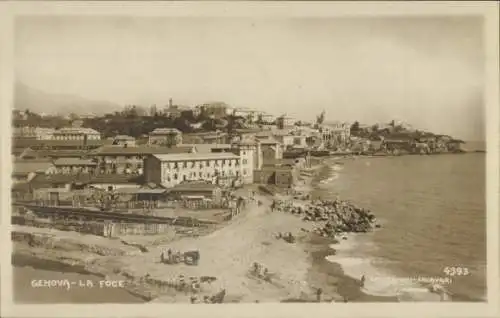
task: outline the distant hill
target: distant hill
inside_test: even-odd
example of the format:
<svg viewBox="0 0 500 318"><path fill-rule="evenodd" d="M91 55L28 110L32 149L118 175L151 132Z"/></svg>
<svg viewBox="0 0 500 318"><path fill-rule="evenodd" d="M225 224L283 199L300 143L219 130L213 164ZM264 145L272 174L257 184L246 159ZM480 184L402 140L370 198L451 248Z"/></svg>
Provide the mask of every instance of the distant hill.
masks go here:
<svg viewBox="0 0 500 318"><path fill-rule="evenodd" d="M18 81L15 86L14 99L14 108L20 110L30 109L29 110L37 113L54 114L70 114L68 113L84 114L93 113L97 115L100 115L122 109L122 106L106 101L97 101L86 99L77 95L55 94L47 93L30 87Z"/></svg>

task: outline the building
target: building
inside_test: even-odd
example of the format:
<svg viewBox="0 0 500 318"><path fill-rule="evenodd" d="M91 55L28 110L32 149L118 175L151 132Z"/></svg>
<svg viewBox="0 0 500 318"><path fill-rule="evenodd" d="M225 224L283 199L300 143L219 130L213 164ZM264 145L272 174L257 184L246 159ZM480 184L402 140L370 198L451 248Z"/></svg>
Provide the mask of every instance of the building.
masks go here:
<svg viewBox="0 0 500 318"><path fill-rule="evenodd" d="M12 149L23 149L30 148L33 150L89 150L96 149L107 144L111 145L113 141L107 140L85 140L87 139L79 140L42 140L19 138L12 138Z"/></svg>
<svg viewBox="0 0 500 318"><path fill-rule="evenodd" d="M56 140L101 140L101 134L97 131L93 129L89 128L79 127L65 127L67 128L62 128L53 132L53 139Z"/></svg>
<svg viewBox="0 0 500 318"><path fill-rule="evenodd" d="M149 110L149 116L153 117L157 115L157 109L156 105L152 105Z"/></svg>
<svg viewBox="0 0 500 318"><path fill-rule="evenodd" d="M32 159L50 159L54 160L60 158L84 158L90 156L90 151L86 149L53 150L47 149L49 150L42 149L38 150L34 150L30 148L25 148L22 152L17 155L18 158L27 160Z"/></svg>
<svg viewBox="0 0 500 318"><path fill-rule="evenodd" d="M90 156L91 158L95 158L97 162L98 173L105 174L143 174L143 164L146 157L153 154L161 154L184 153L186 154L196 152L193 146L178 147L164 147L142 146L133 147L123 146L106 146L93 151Z"/></svg>
<svg viewBox="0 0 500 318"><path fill-rule="evenodd" d="M148 143L152 145L155 144L162 144L170 146L174 146L183 143L182 132L175 128L156 128L149 134L149 138Z"/></svg>
<svg viewBox="0 0 500 318"><path fill-rule="evenodd" d="M210 183L202 182L185 182L177 185L167 190L168 195L170 199L179 200L186 199L186 197L203 197L209 199L220 201L222 197L222 189L218 185Z"/></svg>
<svg viewBox="0 0 500 318"><path fill-rule="evenodd" d="M164 110L164 115L169 118L174 119L181 117L183 114L184 113L192 113L192 109L190 107L186 106L176 105L172 105Z"/></svg>
<svg viewBox="0 0 500 318"><path fill-rule="evenodd" d="M283 154L284 150L282 145L275 139L271 137L272 138L258 139L257 141L260 145L260 150L262 153L262 158L264 164L267 160L278 160L283 158Z"/></svg>
<svg viewBox="0 0 500 318"><path fill-rule="evenodd" d="M11 175L13 183L21 183L28 182L33 179L36 175L41 174L49 174L55 172L55 167L50 160L17 160L13 162L13 170Z"/></svg>
<svg viewBox="0 0 500 318"><path fill-rule="evenodd" d="M294 167L288 166L265 166L258 170L254 171L254 182L260 184L265 184L274 185L281 188L292 188L297 181L299 176L298 170Z"/></svg>
<svg viewBox="0 0 500 318"><path fill-rule="evenodd" d="M461 140L456 139L452 139L448 141L446 145L447 145L447 150L451 152L464 152L462 145L466 143L465 142Z"/></svg>
<svg viewBox="0 0 500 318"><path fill-rule="evenodd" d="M31 127L27 126L25 127L15 127L13 130L13 137L18 138L24 138L40 140L49 140L53 139L53 135L55 131L55 129L51 128L35 127Z"/></svg>
<svg viewBox="0 0 500 318"><path fill-rule="evenodd" d="M60 158L54 161L53 163L57 170L53 173L64 174L77 174L81 173L88 174L95 174L97 166L97 160L93 159L88 159L74 158L68 157L70 158Z"/></svg>
<svg viewBox="0 0 500 318"><path fill-rule="evenodd" d="M260 123L266 125L270 125L274 124L276 120L276 116L271 114L263 113L262 113L257 116Z"/></svg>
<svg viewBox="0 0 500 318"><path fill-rule="evenodd" d="M29 183L31 190L40 189L63 189L70 190L90 188L95 188L105 190L114 190L122 188L140 187L143 182L143 178L141 176L127 175L105 174L106 175L98 174L94 175L90 174L80 174L76 175L64 174L37 174Z"/></svg>
<svg viewBox="0 0 500 318"><path fill-rule="evenodd" d="M264 137L266 134L273 138L281 144L284 149L286 149L289 147L293 147L294 143L294 135L293 135L287 130L275 130L264 134ZM259 139L261 135L257 135Z"/></svg>
<svg viewBox="0 0 500 318"><path fill-rule="evenodd" d="M216 102L212 103L208 103L201 105L200 106L201 113L206 116L216 118L222 118L227 116L228 114L228 110L230 107L226 104L222 102Z"/></svg>
<svg viewBox="0 0 500 318"><path fill-rule="evenodd" d="M240 170L240 175L244 184L249 184L253 183L253 175L255 155L257 147L255 142L247 141L240 141L229 144L196 144L192 145L196 148L196 153L232 153L240 157L241 161Z"/></svg>
<svg viewBox="0 0 500 318"><path fill-rule="evenodd" d="M237 117L240 117L245 119L247 123L253 123L258 119L257 112L254 110L246 108L235 108L233 112L233 115Z"/></svg>
<svg viewBox="0 0 500 318"><path fill-rule="evenodd" d="M192 108L192 111L193 117L197 118L198 117L201 115L202 111L200 106L195 106L197 107Z"/></svg>
<svg viewBox="0 0 500 318"><path fill-rule="evenodd" d="M191 133L183 135L183 142L187 144L226 144L230 141L227 133L218 131L213 132L209 132Z"/></svg>
<svg viewBox="0 0 500 318"><path fill-rule="evenodd" d="M136 140L134 137L125 135L117 135L117 136L113 138L113 140L112 144L115 145L123 146L128 145L126 146L132 147L136 146Z"/></svg>
<svg viewBox="0 0 500 318"><path fill-rule="evenodd" d="M333 122L326 124L320 125L318 128L324 143L327 145L332 146L338 147L347 145L350 139L350 129L351 125L349 123L341 122Z"/></svg>
<svg viewBox="0 0 500 318"><path fill-rule="evenodd" d="M209 181L214 183L218 183L223 180L226 184L240 178L240 166L241 162L240 157L232 153L220 152L222 153L166 154L161 155L155 154L147 157L144 161L144 174L146 182L152 182L167 187L172 187L179 184L184 181Z"/></svg>
<svg viewBox="0 0 500 318"><path fill-rule="evenodd" d="M295 119L291 117L285 116L287 115L283 115L277 118L276 119L276 124L279 129L284 129L288 127L293 127L295 123Z"/></svg>

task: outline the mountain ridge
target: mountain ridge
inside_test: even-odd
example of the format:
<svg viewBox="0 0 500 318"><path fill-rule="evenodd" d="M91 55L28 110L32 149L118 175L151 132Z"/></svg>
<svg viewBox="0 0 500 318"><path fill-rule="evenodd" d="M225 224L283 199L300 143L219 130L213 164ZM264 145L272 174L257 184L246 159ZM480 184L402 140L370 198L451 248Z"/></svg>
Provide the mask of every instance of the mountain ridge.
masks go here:
<svg viewBox="0 0 500 318"><path fill-rule="evenodd" d="M38 89L33 88L21 82L16 82L14 90L14 109L21 110L28 110L39 113L52 114L58 114L83 113L101 115L117 110L121 110L122 106L112 102L88 99L77 95L49 93Z"/></svg>

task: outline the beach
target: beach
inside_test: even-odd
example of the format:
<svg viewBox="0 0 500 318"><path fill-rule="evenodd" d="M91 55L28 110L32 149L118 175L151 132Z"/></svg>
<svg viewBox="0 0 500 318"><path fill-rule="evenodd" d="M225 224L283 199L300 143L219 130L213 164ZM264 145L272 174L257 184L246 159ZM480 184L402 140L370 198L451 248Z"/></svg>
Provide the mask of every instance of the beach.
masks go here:
<svg viewBox="0 0 500 318"><path fill-rule="evenodd" d="M246 210L228 223L215 229L205 236L179 238L165 244L150 245L142 238L142 245L147 248L147 252L142 252L137 248L124 243L124 240L110 240L105 238L47 229L39 229L17 226L14 229L18 237L33 235L40 238L38 246L29 246L21 239L17 239L14 246L13 264L18 267L28 266L37 269L46 260L59 265L52 266L60 278L60 272L75 271L109 279L121 279L126 281L125 290L144 300L165 303L190 301L190 294L176 291L166 285L179 275L198 277L203 275L217 277L217 281L202 287L202 294L213 294L223 289L227 290L227 301L236 302L316 301L315 293L319 287L324 291L323 298L329 301L355 301L364 299L359 290L359 283L355 280L344 277L339 267L335 272L325 266L325 250L334 240L320 240L311 232L314 223L302 221L299 217L279 212L271 212L270 206L273 196L257 192L256 196ZM168 248L179 251L194 249L200 250L201 256L199 266L189 266L184 264L168 265L160 263L160 254ZM251 267L255 261L266 267L273 276L272 282L267 282L249 275ZM275 238L278 232L292 232L297 239L295 245ZM307 177L298 189L305 193L312 190L310 184L315 176ZM344 285L349 285L353 288L330 288L330 280L335 280ZM314 167L313 171L318 171L324 166L320 164ZM42 261L36 262L21 261L22 258ZM321 275L327 275L330 279L324 280ZM20 291L30 286L20 286ZM126 239L134 241L133 236ZM256 203L261 200L262 206ZM80 250L76 250L79 244Z"/></svg>
<svg viewBox="0 0 500 318"><path fill-rule="evenodd" d="M376 302L415 301L440 301L440 296L429 292L425 284L407 282L396 289L408 291L403 295L394 292L394 275L388 270L373 267L373 258L369 255L352 255L352 251L367 247L374 250L372 238L384 230L386 220L381 220L382 228L368 233L348 234L346 239L338 242L334 239L322 237L312 233L314 222L305 222L299 216L269 209L274 197L295 201L291 196L283 195L272 196L257 191L254 198L243 212L228 223L208 231L204 235L192 237L188 235L157 245L148 244L146 238L132 237L126 239L130 242L141 242L148 252L141 252L138 248L120 241L94 237L94 243L103 245L115 255L95 255L96 249L88 249L84 252L58 248L53 249L28 247L21 242L16 242L15 254L44 259L55 260L83 270L87 273L127 281L124 289L142 300L163 303L191 302L192 293L176 291L168 285L180 275L187 277L212 276L218 279L213 283L203 284L198 296L211 295L226 289L226 302L292 302L315 301L317 289L323 290L322 301ZM314 196L326 196L325 188L335 185L340 188L345 180L341 177L343 166L351 163L346 160L331 159L315 167L313 176L303 178L303 182L296 189ZM160 263L160 254L167 249L183 251L197 249L201 254L199 266L191 266L183 264L168 265ZM251 268L254 261L267 267L273 278L270 282L251 276ZM276 233L292 232L297 241L293 244L276 239ZM91 236L75 234L73 238L88 243ZM17 227L19 231L38 232L43 230ZM69 236L73 235L50 230L51 235ZM240 191L244 194L258 190L254 187ZM365 286L361 287L360 278L367 274ZM378 158L365 161L387 159ZM367 206L370 202L361 202Z"/></svg>

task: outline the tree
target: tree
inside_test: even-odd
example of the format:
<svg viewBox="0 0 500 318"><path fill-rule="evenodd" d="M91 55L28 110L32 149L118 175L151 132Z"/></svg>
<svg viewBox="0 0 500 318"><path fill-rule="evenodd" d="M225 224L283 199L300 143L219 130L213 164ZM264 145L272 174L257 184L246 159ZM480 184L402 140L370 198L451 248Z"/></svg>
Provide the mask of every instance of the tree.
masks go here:
<svg viewBox="0 0 500 318"><path fill-rule="evenodd" d="M254 119L254 115L253 113L249 113L247 114L245 119L247 124L252 124Z"/></svg>
<svg viewBox="0 0 500 318"><path fill-rule="evenodd" d="M256 123L260 125L262 125L264 123L263 118L263 114L261 113L259 113L257 117Z"/></svg>
<svg viewBox="0 0 500 318"><path fill-rule="evenodd" d="M323 110L321 114L316 117L316 123L319 125L323 124L323 123L325 119L325 111Z"/></svg>
<svg viewBox="0 0 500 318"><path fill-rule="evenodd" d="M359 125L360 127L360 125L358 121L356 121L351 125L350 130L351 134L359 131L360 129Z"/></svg>

